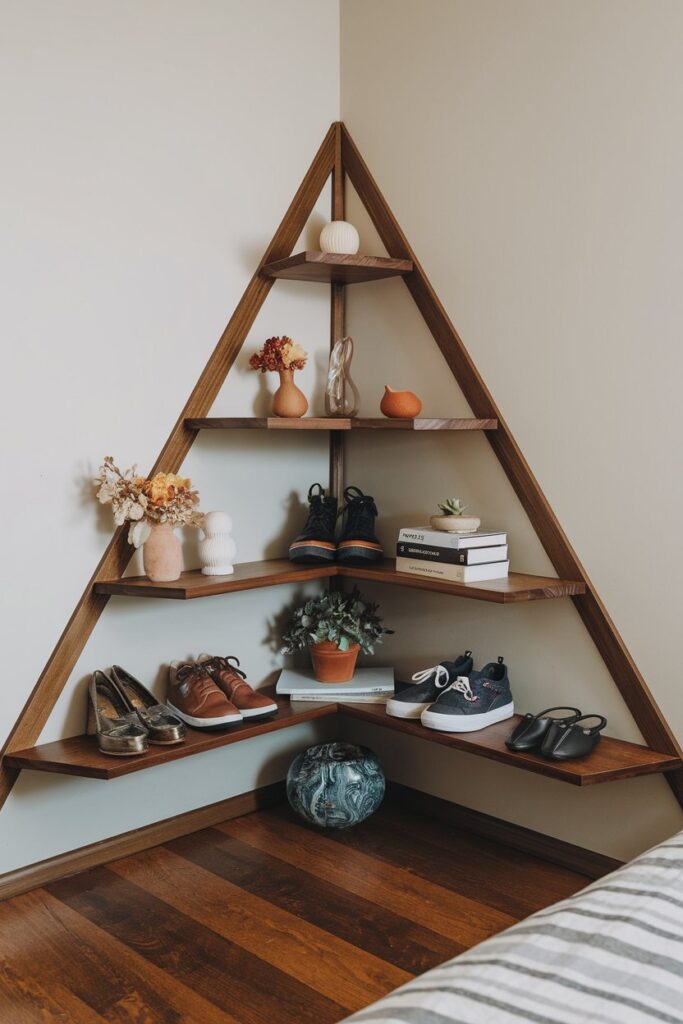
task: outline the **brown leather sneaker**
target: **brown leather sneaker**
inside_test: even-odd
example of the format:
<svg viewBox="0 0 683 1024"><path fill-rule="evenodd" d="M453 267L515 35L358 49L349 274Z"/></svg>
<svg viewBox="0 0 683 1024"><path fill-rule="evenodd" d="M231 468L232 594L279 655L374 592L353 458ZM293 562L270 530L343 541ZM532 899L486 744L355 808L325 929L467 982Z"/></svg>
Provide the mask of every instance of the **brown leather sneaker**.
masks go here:
<svg viewBox="0 0 683 1024"><path fill-rule="evenodd" d="M242 715L238 709L215 683L203 667L192 662L176 662L170 664L167 704L170 709L189 725L195 728L212 728L232 725L242 721Z"/></svg>
<svg viewBox="0 0 683 1024"><path fill-rule="evenodd" d="M278 706L271 698L254 690L246 680L245 673L239 669L239 660L233 656L224 657L200 654L197 663L210 677L236 707L245 719L265 716L277 712Z"/></svg>

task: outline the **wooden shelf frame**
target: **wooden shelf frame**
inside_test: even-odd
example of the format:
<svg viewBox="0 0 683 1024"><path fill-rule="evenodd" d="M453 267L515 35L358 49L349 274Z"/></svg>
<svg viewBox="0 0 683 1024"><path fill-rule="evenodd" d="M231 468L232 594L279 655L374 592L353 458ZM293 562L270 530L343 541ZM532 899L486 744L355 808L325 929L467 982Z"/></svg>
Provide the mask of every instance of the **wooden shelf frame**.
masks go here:
<svg viewBox="0 0 683 1024"><path fill-rule="evenodd" d="M664 774L679 803L683 808L683 772L680 746L559 523L505 421L345 126L337 121L331 125L296 194L151 470L177 472L199 432L187 423L206 418L277 276L329 282L331 298L330 340L344 335L345 284L387 275L387 258L365 258L361 267L344 258L345 270L339 270L340 260L309 253L292 257L292 251L329 177L332 183L332 219L344 219L344 189L347 176L367 211L397 273L407 287L476 419L496 420L496 428L484 433L515 491L559 578L581 584L584 592L570 595L604 662L650 749L669 755L676 766ZM132 555L123 527L115 532L0 753L0 808L8 798L20 768L8 758L35 744L110 596L98 591L97 583L120 579ZM345 430L329 430L331 491L339 496L343 488ZM341 573L330 577L333 586Z"/></svg>
<svg viewBox="0 0 683 1024"><path fill-rule="evenodd" d="M78 736L16 751L8 756L8 764L17 769L30 770L103 780L111 780L133 773L311 721L340 713L350 718L399 732L425 742L434 743L577 786L586 786L680 769L681 761L671 755L655 752L645 746L603 736L595 751L589 757L569 762L553 762L533 753L515 753L508 750L504 742L520 716L477 732L458 734L441 733L425 728L418 722L390 717L382 704L347 704L342 701L291 702L271 692L278 706L278 713L260 722L246 722L222 731L201 731L189 728L185 743L168 747L153 746L143 755L126 758L116 758L102 754L93 736Z"/></svg>
<svg viewBox="0 0 683 1024"><path fill-rule="evenodd" d="M573 596L586 592L582 582L514 573L503 579L480 583L459 583L427 578L396 571L394 559L386 559L382 565L365 568L349 567L334 564L315 566L296 566L286 559L273 559L260 562L243 563L235 566L235 572L228 576L207 576L196 570L184 571L176 582L154 583L145 576L96 581L94 588L97 594L111 596L189 600L279 585L304 582L313 579L351 578L436 592L458 597L504 604Z"/></svg>
<svg viewBox="0 0 683 1024"><path fill-rule="evenodd" d="M310 416L297 419L270 417L209 417L190 419L186 421L187 428L193 430L268 430L319 431L394 430L414 432L433 431L473 431L497 429L497 420L470 417L452 418L427 418L405 419L371 418L331 418Z"/></svg>

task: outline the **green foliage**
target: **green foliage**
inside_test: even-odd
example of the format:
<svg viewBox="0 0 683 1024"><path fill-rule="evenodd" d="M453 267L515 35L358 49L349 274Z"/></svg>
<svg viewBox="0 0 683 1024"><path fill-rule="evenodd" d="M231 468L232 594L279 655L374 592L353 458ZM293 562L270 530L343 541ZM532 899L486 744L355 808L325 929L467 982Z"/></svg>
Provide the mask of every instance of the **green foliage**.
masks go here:
<svg viewBox="0 0 683 1024"><path fill-rule="evenodd" d="M290 653L327 640L336 643L341 651L346 651L353 643L359 643L362 653L373 654L375 644L382 642L383 636L394 631L384 629L377 613L377 604L365 601L357 590L349 594L338 591L330 591L308 601L294 611L288 628L283 635L283 653Z"/></svg>
<svg viewBox="0 0 683 1024"><path fill-rule="evenodd" d="M449 498L444 502L437 505L442 514L446 516L462 516L469 506L463 504L459 498Z"/></svg>

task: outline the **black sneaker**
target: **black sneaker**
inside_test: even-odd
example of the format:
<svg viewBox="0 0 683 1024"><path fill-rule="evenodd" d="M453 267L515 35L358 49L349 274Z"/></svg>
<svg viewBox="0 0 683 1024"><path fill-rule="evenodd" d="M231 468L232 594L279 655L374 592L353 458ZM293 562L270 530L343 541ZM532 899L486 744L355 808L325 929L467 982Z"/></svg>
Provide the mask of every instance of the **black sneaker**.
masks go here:
<svg viewBox="0 0 683 1024"><path fill-rule="evenodd" d="M316 483L310 487L308 494L309 514L303 530L289 546L289 558L292 562L309 564L334 562L336 555L335 530L337 511L337 499L326 495L322 484Z"/></svg>
<svg viewBox="0 0 683 1024"><path fill-rule="evenodd" d="M496 663L489 663L480 671L458 677L447 689L443 690L434 704L422 713L421 722L425 727L446 732L467 732L479 730L509 718L515 713L507 669L501 656Z"/></svg>
<svg viewBox="0 0 683 1024"><path fill-rule="evenodd" d="M358 487L347 487L344 492L346 504L343 510L346 514L346 521L337 545L337 559L339 563L352 566L364 566L380 563L383 559L383 550L374 532L374 523L378 513L373 497L364 494Z"/></svg>
<svg viewBox="0 0 683 1024"><path fill-rule="evenodd" d="M455 681L458 676L468 676L473 669L472 652L468 650L453 661L445 661L435 666L415 673L412 678L417 684L406 689L388 700L386 707L387 714L394 717L408 719L419 719L422 712L435 702L443 689Z"/></svg>

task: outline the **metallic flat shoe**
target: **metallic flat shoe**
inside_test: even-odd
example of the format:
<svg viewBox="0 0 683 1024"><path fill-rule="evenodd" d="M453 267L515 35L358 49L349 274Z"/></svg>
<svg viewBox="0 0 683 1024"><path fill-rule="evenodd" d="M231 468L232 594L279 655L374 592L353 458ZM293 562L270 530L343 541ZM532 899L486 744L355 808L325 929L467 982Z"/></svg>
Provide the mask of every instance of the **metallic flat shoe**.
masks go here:
<svg viewBox="0 0 683 1024"><path fill-rule="evenodd" d="M96 735L100 751L105 754L113 756L130 756L145 753L148 749L148 734L135 713L131 712L117 685L101 671L97 670L92 674L89 690L88 718L86 731L88 735Z"/></svg>
<svg viewBox="0 0 683 1024"><path fill-rule="evenodd" d="M186 735L186 727L180 718L172 712L168 706L160 702L146 687L120 666L114 664L111 671L113 681L117 685L129 711L135 713L143 727L147 730L150 744L170 745L182 742Z"/></svg>

